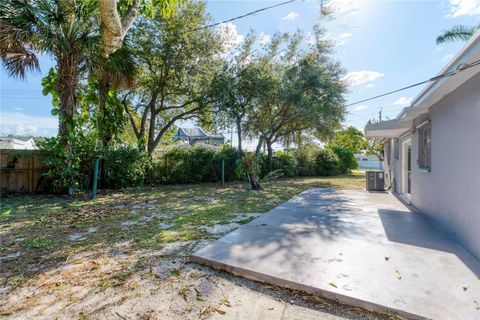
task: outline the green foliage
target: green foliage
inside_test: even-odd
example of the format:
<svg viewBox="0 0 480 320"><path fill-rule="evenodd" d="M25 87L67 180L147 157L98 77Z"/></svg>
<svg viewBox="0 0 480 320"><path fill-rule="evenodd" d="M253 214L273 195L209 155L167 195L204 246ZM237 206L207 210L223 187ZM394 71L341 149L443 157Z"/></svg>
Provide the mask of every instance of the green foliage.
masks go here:
<svg viewBox="0 0 480 320"><path fill-rule="evenodd" d="M276 170L282 170L285 176L291 177L295 175L296 167L295 159L293 153L289 152L282 151L278 151L274 153L273 169Z"/></svg>
<svg viewBox="0 0 480 320"><path fill-rule="evenodd" d="M56 193L64 193L70 185L76 189L81 189L89 185L90 178L95 157L100 153L96 146L96 135L70 134L69 141L76 151L75 153L71 153L66 150L63 143L63 139L59 137L47 138L43 143L39 145L40 149L46 153L44 160L46 168L44 175L49 178L52 184L52 191Z"/></svg>
<svg viewBox="0 0 480 320"><path fill-rule="evenodd" d="M235 165L240 156L239 152L226 144L219 150L209 146L195 145L184 147L186 146L171 147L154 162L154 176L153 181L159 183L188 183L211 182L218 182L221 178L221 166L222 158L225 162L225 181L231 181L235 179Z"/></svg>
<svg viewBox="0 0 480 320"><path fill-rule="evenodd" d="M294 156L297 162L296 169L296 175L301 176L314 176L317 174L316 169L316 161L317 157L321 150L318 146L311 144L302 146L294 151Z"/></svg>
<svg viewBox="0 0 480 320"><path fill-rule="evenodd" d="M367 148L367 141L365 140L363 132L352 126L350 126L343 130L337 131L329 143L330 148L336 147L347 148L351 150L355 154L359 153Z"/></svg>
<svg viewBox="0 0 480 320"><path fill-rule="evenodd" d="M148 153L135 147L127 146L120 147L111 147L106 149L103 153L106 165L107 175L107 185L117 188L122 187L138 186L143 184L152 169L151 157Z"/></svg>
<svg viewBox="0 0 480 320"><path fill-rule="evenodd" d="M339 159L337 155L333 151L329 149L321 149L317 155L316 160L316 174L320 176L331 176L340 174L339 165Z"/></svg>
<svg viewBox="0 0 480 320"><path fill-rule="evenodd" d="M480 28L480 24L473 26L455 25L452 27L443 31L441 35L436 38L437 45L448 42L461 41L468 41Z"/></svg>
<svg viewBox="0 0 480 320"><path fill-rule="evenodd" d="M238 177L243 177L246 175L259 175L261 172L261 166L262 168L261 161L262 161L260 156L253 154L255 153L248 152L250 153L245 153L241 158L237 160L236 171Z"/></svg>
<svg viewBox="0 0 480 320"><path fill-rule="evenodd" d="M337 146L333 146L335 147L332 147L332 151L337 155L339 161L338 166L340 173L345 174L351 173L352 170L357 169L358 169L358 163L355 157L354 158L354 153L351 149Z"/></svg>

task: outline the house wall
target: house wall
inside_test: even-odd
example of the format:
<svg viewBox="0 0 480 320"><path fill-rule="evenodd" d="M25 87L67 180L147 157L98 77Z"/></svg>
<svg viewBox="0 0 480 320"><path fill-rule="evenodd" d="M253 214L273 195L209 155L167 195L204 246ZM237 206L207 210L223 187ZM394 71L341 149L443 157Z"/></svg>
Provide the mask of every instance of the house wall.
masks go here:
<svg viewBox="0 0 480 320"><path fill-rule="evenodd" d="M429 109L429 115L431 122L431 172L424 172L420 171L417 164L418 148L418 136L416 131L412 137L412 161L413 165L411 201L413 205L439 225L443 229L452 234L468 250L480 260L480 84L480 73L479 73ZM414 127L423 122L423 118L414 120Z"/></svg>

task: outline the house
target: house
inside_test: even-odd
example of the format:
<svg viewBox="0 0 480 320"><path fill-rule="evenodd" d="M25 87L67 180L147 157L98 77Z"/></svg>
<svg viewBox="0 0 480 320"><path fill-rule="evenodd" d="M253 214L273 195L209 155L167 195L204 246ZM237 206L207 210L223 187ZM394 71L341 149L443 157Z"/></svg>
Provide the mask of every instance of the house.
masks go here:
<svg viewBox="0 0 480 320"><path fill-rule="evenodd" d="M443 74L463 70L449 77L442 77L428 84L414 99L409 107L403 109L395 119L369 124L365 127L367 137L383 138L385 159L384 164L386 177L390 181L392 190L430 219L453 236L478 259L480 259L480 32L478 32L466 45L438 74ZM472 66L465 69L466 63Z"/></svg>
<svg viewBox="0 0 480 320"><path fill-rule="evenodd" d="M206 133L203 129L196 127L191 128L179 128L176 134L173 138L174 142L180 141L184 144L192 144L190 145L197 144L223 144L225 141L225 137L222 135L217 135Z"/></svg>
<svg viewBox="0 0 480 320"><path fill-rule="evenodd" d="M0 150L37 150L38 148L35 143L35 141L31 138L24 140L24 139L9 137L0 137Z"/></svg>

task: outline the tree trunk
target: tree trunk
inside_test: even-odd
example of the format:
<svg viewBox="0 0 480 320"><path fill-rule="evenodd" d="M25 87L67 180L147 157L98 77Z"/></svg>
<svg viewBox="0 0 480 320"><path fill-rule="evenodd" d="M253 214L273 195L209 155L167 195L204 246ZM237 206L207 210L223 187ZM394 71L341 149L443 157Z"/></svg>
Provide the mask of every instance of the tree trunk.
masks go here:
<svg viewBox="0 0 480 320"><path fill-rule="evenodd" d="M259 139L256 149L256 153L257 155L261 152L262 144L263 146L264 137L262 136L260 136Z"/></svg>
<svg viewBox="0 0 480 320"><path fill-rule="evenodd" d="M60 105L59 116L59 134L60 140L64 146L68 154L72 155L74 151L71 139L71 135L75 127L73 116L78 103L77 91L79 78L78 62L73 52L69 54L61 55L56 56L58 67L57 91L58 91ZM65 167L71 167L71 161L67 160L65 163ZM73 193L73 186L69 184L68 189L69 193Z"/></svg>
<svg viewBox="0 0 480 320"><path fill-rule="evenodd" d="M73 148L68 140L69 133L74 129L74 122L73 118L74 112L78 103L77 91L78 83L78 70L76 60L69 56L57 58L58 64L58 72L57 89L59 96L60 107L59 116L59 135L69 153L73 153Z"/></svg>
<svg viewBox="0 0 480 320"><path fill-rule="evenodd" d="M100 14L103 26L102 27L102 32L103 54L106 57L113 53L121 47L125 36L135 19L138 12L139 0L133 0L125 15L121 19L117 9L117 0L101 0L99 2Z"/></svg>
<svg viewBox="0 0 480 320"><path fill-rule="evenodd" d="M242 153L243 155L242 144L242 134L241 119L238 117L237 116L236 123L237 132L238 140L238 149L241 155Z"/></svg>
<svg viewBox="0 0 480 320"><path fill-rule="evenodd" d="M272 144L273 144L269 139L265 139L266 144L267 148L267 159L270 173L272 170L273 172L273 151Z"/></svg>
<svg viewBox="0 0 480 320"><path fill-rule="evenodd" d="M252 173L248 174L251 186L251 189L257 191L262 189L262 188L259 182L259 177L255 174Z"/></svg>

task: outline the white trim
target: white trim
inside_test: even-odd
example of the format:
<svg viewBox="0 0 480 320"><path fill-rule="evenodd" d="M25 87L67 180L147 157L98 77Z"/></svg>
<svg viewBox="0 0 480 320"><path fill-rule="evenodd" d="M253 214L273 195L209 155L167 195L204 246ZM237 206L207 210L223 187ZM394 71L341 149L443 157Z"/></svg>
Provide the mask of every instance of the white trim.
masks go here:
<svg viewBox="0 0 480 320"><path fill-rule="evenodd" d="M426 120L421 123L417 126L415 128L416 130L421 128L426 125L430 123L430 119Z"/></svg>

